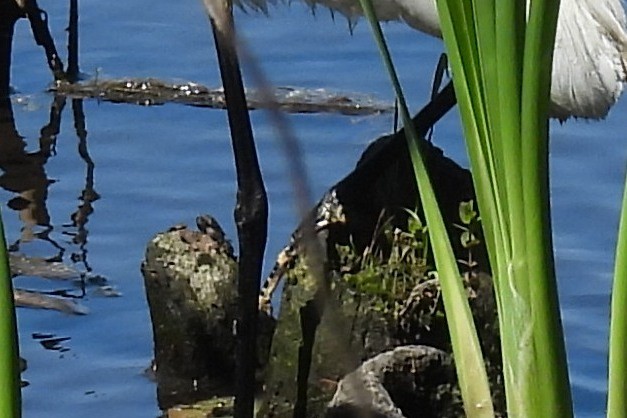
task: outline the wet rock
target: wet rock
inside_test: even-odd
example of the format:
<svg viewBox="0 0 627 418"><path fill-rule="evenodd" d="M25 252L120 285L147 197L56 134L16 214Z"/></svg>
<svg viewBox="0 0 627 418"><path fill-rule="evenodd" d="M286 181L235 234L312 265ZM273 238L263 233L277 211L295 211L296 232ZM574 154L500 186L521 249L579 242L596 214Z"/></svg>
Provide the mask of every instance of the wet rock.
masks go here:
<svg viewBox="0 0 627 418"><path fill-rule="evenodd" d="M410 417L435 418L454 417L463 415L461 397L456 387L454 366L450 356L446 352L427 346L402 346L380 354L366 361L354 371L350 373L341 380L326 412L326 418L342 418L370 416L392 418Z"/></svg>

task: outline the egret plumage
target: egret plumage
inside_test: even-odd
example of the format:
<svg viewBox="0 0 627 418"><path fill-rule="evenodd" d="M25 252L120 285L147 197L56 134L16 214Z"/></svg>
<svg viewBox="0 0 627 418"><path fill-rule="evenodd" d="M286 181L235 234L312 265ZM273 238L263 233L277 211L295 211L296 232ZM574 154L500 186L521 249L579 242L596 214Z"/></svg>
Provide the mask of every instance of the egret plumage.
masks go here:
<svg viewBox="0 0 627 418"><path fill-rule="evenodd" d="M561 0L555 45L551 95L551 115L562 120L571 117L598 119L605 117L623 91L623 85L627 80L627 20L622 0ZM436 0L372 0L379 21L403 21L413 28L429 35L442 38L436 4ZM303 0L311 6L320 5L341 13L351 20L363 14L358 0ZM257 8L266 8L266 0L239 0L244 4Z"/></svg>

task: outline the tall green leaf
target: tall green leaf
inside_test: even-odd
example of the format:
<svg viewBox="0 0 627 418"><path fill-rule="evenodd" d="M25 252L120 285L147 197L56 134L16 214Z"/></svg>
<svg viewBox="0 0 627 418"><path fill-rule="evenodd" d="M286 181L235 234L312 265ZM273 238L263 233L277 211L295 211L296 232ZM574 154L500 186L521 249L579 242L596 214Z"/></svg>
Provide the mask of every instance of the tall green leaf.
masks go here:
<svg viewBox="0 0 627 418"><path fill-rule="evenodd" d="M610 334L609 359L608 400L607 418L627 418L627 315L627 193L627 180L626 178L621 213L616 251L615 269L612 293Z"/></svg>
<svg viewBox="0 0 627 418"><path fill-rule="evenodd" d="M19 366L19 359L16 320L12 286L7 249L2 221L0 213L0 416L8 418L19 418L21 414L21 396Z"/></svg>
<svg viewBox="0 0 627 418"><path fill-rule="evenodd" d="M572 417L572 410L552 251L548 179L548 111L551 69L559 0L532 0L529 6L529 21L526 20L527 2L523 0L500 1L494 0L437 0L443 35L449 57L483 225L494 277L501 336L508 414L517 417Z"/></svg>
<svg viewBox="0 0 627 418"><path fill-rule="evenodd" d="M439 208L418 144L418 139L410 118L399 81L380 27L377 20L370 0L360 0L364 12L372 27L374 35L397 96L402 120L407 137L407 142L426 220L442 292L453 349L458 378L463 397L464 407L467 417L494 417L494 412L488 382L480 346L466 292Z"/></svg>

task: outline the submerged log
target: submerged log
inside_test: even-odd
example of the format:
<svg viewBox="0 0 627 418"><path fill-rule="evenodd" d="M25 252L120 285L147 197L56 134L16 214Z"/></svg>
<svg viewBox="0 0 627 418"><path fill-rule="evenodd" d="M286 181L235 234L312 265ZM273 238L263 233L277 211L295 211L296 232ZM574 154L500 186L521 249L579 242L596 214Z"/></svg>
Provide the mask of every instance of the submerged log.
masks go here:
<svg viewBox="0 0 627 418"><path fill-rule="evenodd" d="M55 93L75 98L93 98L106 101L150 106L162 105L166 103L175 103L192 106L219 109L227 108L223 88L212 88L193 82L175 82L153 78L106 79L98 78L76 83L60 83L51 88ZM347 115L369 115L390 112L394 109L391 104L376 100L369 96L356 93L343 93L320 89L312 89L288 87L276 87L273 92L275 100L282 111L290 113L335 113ZM251 89L247 91L247 103L250 110L261 109L268 106L261 96L259 92Z"/></svg>

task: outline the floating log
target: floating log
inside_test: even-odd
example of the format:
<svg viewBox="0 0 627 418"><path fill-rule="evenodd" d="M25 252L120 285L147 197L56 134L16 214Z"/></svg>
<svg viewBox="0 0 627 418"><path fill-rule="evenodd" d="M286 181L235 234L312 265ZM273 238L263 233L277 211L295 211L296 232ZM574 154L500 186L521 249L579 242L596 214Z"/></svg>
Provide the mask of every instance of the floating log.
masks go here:
<svg viewBox="0 0 627 418"><path fill-rule="evenodd" d="M118 103L126 103L147 106L175 103L193 106L226 109L226 103L223 88L210 88L194 82L175 82L151 78L104 79L95 78L90 80L72 84L68 83L59 83L51 89L56 93L74 98L91 98ZM334 92L322 89L311 89L287 87L277 87L274 91L275 99L282 111L293 113L335 113L349 115L365 115L385 113L393 111L393 106L363 94ZM247 90L248 107L252 110L268 106L255 90Z"/></svg>

